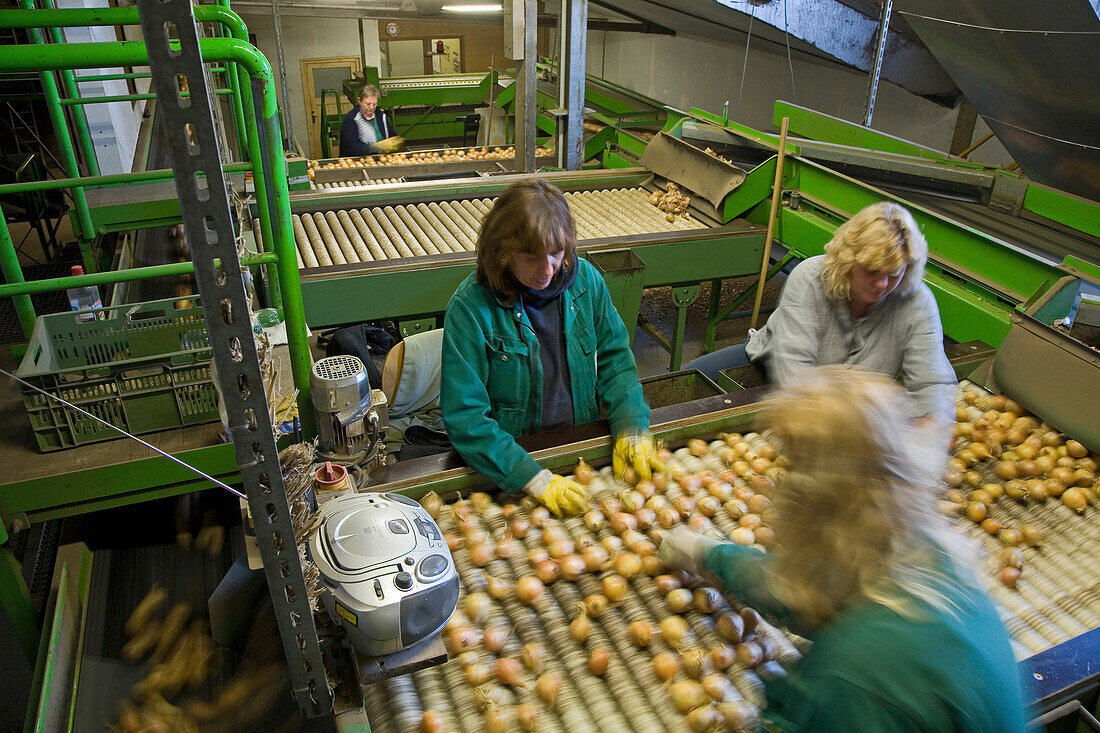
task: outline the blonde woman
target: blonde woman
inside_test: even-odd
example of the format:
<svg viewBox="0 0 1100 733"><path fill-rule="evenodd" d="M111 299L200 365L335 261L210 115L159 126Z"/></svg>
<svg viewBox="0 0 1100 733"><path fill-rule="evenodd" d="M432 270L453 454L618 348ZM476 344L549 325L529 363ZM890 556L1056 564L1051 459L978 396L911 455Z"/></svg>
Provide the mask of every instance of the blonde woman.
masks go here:
<svg viewBox="0 0 1100 733"><path fill-rule="evenodd" d="M761 421L775 432L790 467L774 493L776 548L771 555L680 529L665 535L658 554L668 565L713 577L731 595L808 637L814 646L781 677L767 682L765 717L780 731L1024 731L1024 714L1020 686L1009 640L995 609L968 569L965 548L930 505L931 493L924 484L923 460L909 437L915 430L897 407L903 391L880 375L848 367L832 366L803 371L767 403Z"/></svg>
<svg viewBox="0 0 1100 733"><path fill-rule="evenodd" d="M911 418L927 423L951 421L953 414L953 395L956 379L944 352L942 327L936 302L922 278L928 251L927 243L908 210L893 202L880 202L862 210L837 229L822 255L806 259L791 271L777 307L763 328L751 334L746 343L714 352L687 364L716 380L718 371L751 362L763 368L771 381L783 385L800 370L816 365L839 364L859 365L899 381L909 393L906 410Z"/></svg>

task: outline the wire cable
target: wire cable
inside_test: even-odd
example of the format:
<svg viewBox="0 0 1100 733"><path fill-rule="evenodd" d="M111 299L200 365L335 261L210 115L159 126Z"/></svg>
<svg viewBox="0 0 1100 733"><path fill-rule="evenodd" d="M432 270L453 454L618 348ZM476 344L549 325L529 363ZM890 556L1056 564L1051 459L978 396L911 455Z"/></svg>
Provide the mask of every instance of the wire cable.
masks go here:
<svg viewBox="0 0 1100 733"><path fill-rule="evenodd" d="M737 105L738 115L741 111L741 104L745 79L747 70L747 66L751 41L753 24L755 17L755 6L754 4L750 16L750 21L747 32L745 53L738 97Z"/></svg>
<svg viewBox="0 0 1100 733"><path fill-rule="evenodd" d="M790 74L792 89L792 102L797 103L797 94L795 90L795 81L788 29L787 4L787 0L783 0L784 24L784 31L787 57Z"/></svg>
<svg viewBox="0 0 1100 733"><path fill-rule="evenodd" d="M1016 33L1050 35L1080 35L1091 36L1100 35L1100 31L1051 30L1037 29L1017 29L986 26L923 15L905 11L900 11L902 15L955 26L1002 33Z"/></svg>

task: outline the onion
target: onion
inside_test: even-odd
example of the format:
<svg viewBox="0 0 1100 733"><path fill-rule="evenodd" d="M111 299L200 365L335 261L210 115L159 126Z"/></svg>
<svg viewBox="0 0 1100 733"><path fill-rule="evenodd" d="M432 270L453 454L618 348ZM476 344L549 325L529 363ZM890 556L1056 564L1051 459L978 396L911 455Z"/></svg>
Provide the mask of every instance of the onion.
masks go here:
<svg viewBox="0 0 1100 733"><path fill-rule="evenodd" d="M555 673L545 673L537 679L535 687L535 692L548 706L553 707L558 697L562 684L560 676Z"/></svg>
<svg viewBox="0 0 1100 733"><path fill-rule="evenodd" d="M621 576L614 574L609 574L602 579L601 583L604 596L612 602L617 602L621 600L625 597L628 587L627 581Z"/></svg>
<svg viewBox="0 0 1100 733"><path fill-rule="evenodd" d="M542 644L532 642L526 644L522 647L520 657L523 664L526 668L532 672L536 672L540 665L544 655L544 648Z"/></svg>
<svg viewBox="0 0 1100 733"><path fill-rule="evenodd" d="M700 679L703 675L707 658L707 653L701 649L692 649L684 651L681 655L684 669L687 675L694 679Z"/></svg>
<svg viewBox="0 0 1100 733"><path fill-rule="evenodd" d="M466 614L478 624L484 624L488 617L491 610L491 601L487 594L480 592L475 592L466 596L464 607Z"/></svg>
<svg viewBox="0 0 1100 733"><path fill-rule="evenodd" d="M430 491L420 498L420 503L433 518L437 518L443 505L443 501L435 491Z"/></svg>
<svg viewBox="0 0 1100 733"><path fill-rule="evenodd" d="M712 705L705 705L690 711L687 716L689 726L694 733L705 733L716 729L723 720L722 716L718 711L716 707Z"/></svg>
<svg viewBox="0 0 1100 733"><path fill-rule="evenodd" d="M995 560L997 568L1001 569L1005 567L1013 567L1018 569L1022 569L1024 558L1021 549L1017 547L1006 547L997 553Z"/></svg>
<svg viewBox="0 0 1100 733"><path fill-rule="evenodd" d="M511 630L506 627L500 626L491 626L483 632L482 644L486 650L494 654L499 654L511 634Z"/></svg>
<svg viewBox="0 0 1100 733"><path fill-rule="evenodd" d="M761 663L764 659L763 648L753 640L735 645L735 651L737 662L747 668L753 668Z"/></svg>
<svg viewBox="0 0 1100 733"><path fill-rule="evenodd" d="M696 610L704 614L710 614L714 612L723 605L724 600L721 594L717 589L710 587L704 587L695 590L694 597L694 603Z"/></svg>
<svg viewBox="0 0 1100 733"><path fill-rule="evenodd" d="M720 703L717 708L727 726L733 731L756 730L759 724L757 711L752 704L744 700L739 700Z"/></svg>
<svg viewBox="0 0 1100 733"><path fill-rule="evenodd" d="M490 705L485 714L485 729L486 733L506 733L512 729L511 719L511 710L504 706Z"/></svg>
<svg viewBox="0 0 1100 733"><path fill-rule="evenodd" d="M657 550L657 545L645 537L642 537L630 543L629 548L632 552L642 558L653 556ZM643 561L643 570L644 568L644 559Z"/></svg>
<svg viewBox="0 0 1100 733"><path fill-rule="evenodd" d="M756 542L766 549L771 547L775 544L776 538L775 532L770 526L759 526L754 532L754 537Z"/></svg>
<svg viewBox="0 0 1100 733"><path fill-rule="evenodd" d="M1083 513L1088 505L1088 498L1083 489L1076 487L1066 490L1060 497L1064 505L1078 513Z"/></svg>
<svg viewBox="0 0 1100 733"><path fill-rule="evenodd" d="M524 665L517 659L503 657L496 660L496 678L503 684L514 687L519 686L525 686L522 681L522 677L524 670Z"/></svg>
<svg viewBox="0 0 1100 733"><path fill-rule="evenodd" d="M630 467L624 469L621 479L623 482L632 485L636 483L638 479L638 475L634 469Z"/></svg>
<svg viewBox="0 0 1100 733"><path fill-rule="evenodd" d="M590 572L596 572L600 570L608 560L609 555L606 549L599 545L594 545L585 548L582 554L586 569Z"/></svg>
<svg viewBox="0 0 1100 733"><path fill-rule="evenodd" d="M736 653L734 647L730 644L719 644L712 648L709 653L709 660L712 666L719 671L723 671L733 664L736 659Z"/></svg>
<svg viewBox="0 0 1100 733"><path fill-rule="evenodd" d="M1012 567L1006 567L1000 571L998 577L1002 584L1009 588L1015 588L1021 574L1020 569Z"/></svg>
<svg viewBox="0 0 1100 733"><path fill-rule="evenodd" d="M507 532L497 541L495 549L497 556L503 559L508 559L512 554L513 549L511 533Z"/></svg>
<svg viewBox="0 0 1100 733"><path fill-rule="evenodd" d="M555 582L560 576L560 567L554 560L544 560L535 565L534 570L536 577L544 584L549 584Z"/></svg>
<svg viewBox="0 0 1100 733"><path fill-rule="evenodd" d="M711 520L703 514L696 514L691 516L688 522L688 526L700 534L710 530L713 526Z"/></svg>
<svg viewBox="0 0 1100 733"><path fill-rule="evenodd" d="M510 523L510 529L512 536L518 539L522 539L525 537L530 526L530 523L528 519L521 517L514 517Z"/></svg>
<svg viewBox="0 0 1100 733"><path fill-rule="evenodd" d="M533 703L523 703L515 707L516 718L522 728L526 731L536 731L538 728L538 720L539 708L537 704Z"/></svg>
<svg viewBox="0 0 1100 733"><path fill-rule="evenodd" d="M730 539L736 544L744 546L748 546L754 543L755 537L752 530L744 527L739 527L730 532Z"/></svg>
<svg viewBox="0 0 1100 733"><path fill-rule="evenodd" d="M746 607L741 610L741 615L744 626L744 634L749 635L754 634L762 621L760 614L756 610Z"/></svg>
<svg viewBox="0 0 1100 733"><path fill-rule="evenodd" d="M669 646L675 649L680 649L688 632L688 626L686 621L682 618L678 616L671 616L665 618L660 621L660 627L663 639Z"/></svg>
<svg viewBox="0 0 1100 733"><path fill-rule="evenodd" d="M470 650L478 645L481 640L481 633L476 629L467 625L457 626L452 630L448 627L449 632L448 637L451 643L451 646L455 653L459 653Z"/></svg>
<svg viewBox="0 0 1100 733"><path fill-rule="evenodd" d="M613 497L610 497L601 501L599 507L605 517L610 517L624 510L623 509L622 502L617 498Z"/></svg>
<svg viewBox="0 0 1100 733"><path fill-rule="evenodd" d="M608 667L610 659L610 654L606 648L597 648L592 651L587 662L587 668L590 673L596 676L602 676Z"/></svg>
<svg viewBox="0 0 1100 733"><path fill-rule="evenodd" d="M708 675L701 680L704 690L713 700L720 703L724 701L729 692L731 684L730 680L724 675L715 673Z"/></svg>
<svg viewBox="0 0 1100 733"><path fill-rule="evenodd" d="M637 518L634 514L626 512L620 512L612 517L610 525L612 530L617 534L621 534L628 529L635 530L639 527Z"/></svg>
<svg viewBox="0 0 1100 733"><path fill-rule="evenodd" d="M1010 547L1013 547L1019 545L1025 541L1022 533L1019 529L1011 528L1004 528L999 531L998 537L1002 543Z"/></svg>
<svg viewBox="0 0 1100 733"><path fill-rule="evenodd" d="M1021 525L1020 530L1024 542L1031 546L1037 546L1041 544L1043 538L1041 530L1032 525Z"/></svg>
<svg viewBox="0 0 1100 733"><path fill-rule="evenodd" d="M713 517L720 511L722 502L714 496L703 496L697 503L697 510L704 516L709 517Z"/></svg>
<svg viewBox="0 0 1100 733"><path fill-rule="evenodd" d="M712 482L706 486L710 498L723 502L729 500L733 495L733 486L727 481L722 480Z"/></svg>
<svg viewBox="0 0 1100 733"><path fill-rule="evenodd" d="M600 543L610 554L618 553L623 548L623 541L617 536L613 535L609 535L601 539Z"/></svg>
<svg viewBox="0 0 1100 733"><path fill-rule="evenodd" d="M583 643L587 639L591 629L591 623L589 619L583 603L578 603L580 611L576 618L569 624L569 633L572 638L579 643Z"/></svg>
<svg viewBox="0 0 1100 733"><path fill-rule="evenodd" d="M738 519L738 526L753 530L760 526L763 522L761 515L754 513L748 513Z"/></svg>
<svg viewBox="0 0 1100 733"><path fill-rule="evenodd" d="M580 555L567 555L559 560L559 566L562 579L570 582L575 580L585 573L587 569L585 561Z"/></svg>
<svg viewBox="0 0 1100 733"><path fill-rule="evenodd" d="M608 598L601 594L593 594L586 597L583 602L587 615L591 618L599 618L607 610L609 603Z"/></svg>
<svg viewBox="0 0 1100 733"><path fill-rule="evenodd" d="M1085 458L1088 454L1088 449L1081 443L1075 440L1068 440L1065 444L1067 455L1074 458Z"/></svg>
<svg viewBox="0 0 1100 733"><path fill-rule="evenodd" d="M988 534L995 535L1001 530L1001 524L997 519L990 517L983 520L980 524L981 528Z"/></svg>
<svg viewBox="0 0 1100 733"><path fill-rule="evenodd" d="M635 490L643 496L647 501L656 495L656 486L652 480L640 480L635 486Z"/></svg>
<svg viewBox="0 0 1100 733"><path fill-rule="evenodd" d="M638 528L644 532L654 526L657 522L656 512L643 506L637 510L634 514Z"/></svg>
<svg viewBox="0 0 1100 733"><path fill-rule="evenodd" d="M692 680L684 680L671 684L670 693L674 704L680 712L685 713L708 702L709 697L699 682Z"/></svg>
<svg viewBox="0 0 1100 733"><path fill-rule="evenodd" d="M694 510L695 506L695 501L690 496L684 495L677 498L673 502L673 507L682 514L687 515L691 514Z"/></svg>
<svg viewBox="0 0 1100 733"><path fill-rule="evenodd" d="M662 560L655 554L647 554L642 557L643 564L643 568L646 574L653 577L665 572L667 568Z"/></svg>
<svg viewBox="0 0 1100 733"><path fill-rule="evenodd" d="M472 687L476 687L485 683L492 677L493 672L489 665L478 662L465 668L465 675L467 683Z"/></svg>
<svg viewBox="0 0 1100 733"><path fill-rule="evenodd" d="M666 597L666 601L671 612L676 614L680 614L685 612L691 608L693 600L693 595L691 591L685 588L672 590Z"/></svg>
<svg viewBox="0 0 1100 733"><path fill-rule="evenodd" d="M469 496L470 503L475 513L479 514L483 513L486 509L494 503L491 497L486 492L475 492Z"/></svg>
<svg viewBox="0 0 1100 733"><path fill-rule="evenodd" d="M539 506L530 512L530 525L536 528L541 528L551 515L549 511L546 507Z"/></svg>
<svg viewBox="0 0 1100 733"><path fill-rule="evenodd" d="M740 643L743 637L745 624L741 614L728 611L721 614L717 619L716 628L720 636L728 642L735 644Z"/></svg>
<svg viewBox="0 0 1100 733"><path fill-rule="evenodd" d="M549 554L544 547L536 547L527 551L527 559L528 563L534 566L541 562L549 559Z"/></svg>
<svg viewBox="0 0 1100 733"><path fill-rule="evenodd" d="M679 656L668 652L658 653L654 658L652 663L654 671L658 678L666 682L670 681L676 674L679 666Z"/></svg>
<svg viewBox="0 0 1100 733"><path fill-rule="evenodd" d="M513 503L508 503L500 507L500 512L503 519L510 521L515 516L518 511L518 506Z"/></svg>
<svg viewBox="0 0 1100 733"><path fill-rule="evenodd" d="M736 519L741 517L749 513L747 505L745 501L740 499L735 498L725 502L723 506L730 516Z"/></svg>
<svg viewBox="0 0 1100 733"><path fill-rule="evenodd" d="M449 550L453 553L462 545L462 538L456 534L450 533L445 533L444 538L447 544Z"/></svg>
<svg viewBox="0 0 1100 733"><path fill-rule="evenodd" d="M516 590L516 596L519 601L525 604L530 605L534 603L539 597L543 591L544 585L538 578L531 576L524 576L517 581Z"/></svg>
<svg viewBox="0 0 1100 733"><path fill-rule="evenodd" d="M657 491L662 492L666 491L669 483L669 474L661 472L653 474L652 481ZM667 459L661 459L666 461Z"/></svg>
<svg viewBox="0 0 1100 733"><path fill-rule="evenodd" d="M634 512L641 508L645 505L646 497L639 492L635 491L626 491L618 495L624 512ZM613 517L616 515L610 515Z"/></svg>
<svg viewBox="0 0 1100 733"><path fill-rule="evenodd" d="M693 456L700 457L706 455L709 451L709 446L705 441L696 438L694 439L690 439L687 443L688 450Z"/></svg>
<svg viewBox="0 0 1100 733"><path fill-rule="evenodd" d="M675 589L680 588L682 584L676 576L667 574L657 576L654 580L655 585L659 593L666 595Z"/></svg>
<svg viewBox="0 0 1100 733"><path fill-rule="evenodd" d="M615 557L614 564L615 571L624 578L628 579L634 577L643 570L641 559L636 554L629 552L623 552Z"/></svg>
<svg viewBox="0 0 1100 733"><path fill-rule="evenodd" d="M468 546L468 552L471 563L478 567L483 567L489 563L493 558L494 550L488 543L483 542L479 542Z"/></svg>
<svg viewBox="0 0 1100 733"><path fill-rule="evenodd" d="M771 500L762 494L756 494L748 500L747 504L751 513L758 514L762 514L771 504Z"/></svg>
<svg viewBox="0 0 1100 733"><path fill-rule="evenodd" d="M657 515L657 519L660 525L666 529L670 529L676 525L681 521L681 515L674 507L667 507L660 510Z"/></svg>
<svg viewBox="0 0 1100 733"><path fill-rule="evenodd" d="M583 486L588 486L591 482L593 478L593 469L581 458L573 472L574 480Z"/></svg>
<svg viewBox="0 0 1100 733"><path fill-rule="evenodd" d="M633 644L640 648L645 648L650 643L653 630L652 626L646 621L637 621L630 624L628 628L628 635Z"/></svg>
<svg viewBox="0 0 1100 733"><path fill-rule="evenodd" d="M986 505L980 502L972 501L967 504L966 513L967 518L974 522L979 523L985 519L987 515L987 509Z"/></svg>
<svg viewBox="0 0 1100 733"><path fill-rule="evenodd" d="M605 519L603 512L598 509L593 509L585 513L583 519L585 526L590 532L595 533L599 531L603 526Z"/></svg>
<svg viewBox="0 0 1100 733"><path fill-rule="evenodd" d="M421 720L421 729L422 733L441 733L445 730L443 718L440 713L434 710L427 710L423 712Z"/></svg>
<svg viewBox="0 0 1100 733"><path fill-rule="evenodd" d="M575 551L575 545L571 539L560 538L552 541L547 544L547 550L551 558L559 559L571 554Z"/></svg>
<svg viewBox="0 0 1100 733"><path fill-rule="evenodd" d="M513 592L512 586L506 582L492 575L486 575L487 590L490 596L496 600L502 600Z"/></svg>

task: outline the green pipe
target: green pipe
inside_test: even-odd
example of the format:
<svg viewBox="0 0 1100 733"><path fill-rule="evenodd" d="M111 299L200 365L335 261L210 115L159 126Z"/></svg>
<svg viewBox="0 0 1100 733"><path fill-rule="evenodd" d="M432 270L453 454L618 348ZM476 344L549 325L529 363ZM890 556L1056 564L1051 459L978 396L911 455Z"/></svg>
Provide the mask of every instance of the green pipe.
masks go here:
<svg viewBox="0 0 1100 733"><path fill-rule="evenodd" d="M244 159L249 159L247 145L247 134L245 124L244 107L241 94L242 86L247 87L248 83L240 74L241 70L236 64L230 64L227 79L229 87L233 93L230 98L231 112L233 116L238 148L238 154ZM215 0L213 5L225 11L230 13L229 0ZM226 26L221 26L219 31L241 40L248 41L247 31L242 37L232 35L232 30ZM247 100L247 104L251 105L251 100Z"/></svg>
<svg viewBox="0 0 1100 733"><path fill-rule="evenodd" d="M137 7L126 8L52 9L32 11L29 16L16 11L9 11L0 15L0 28L35 28L77 26L81 27L98 26L140 25ZM220 0L218 5L195 5L194 12L197 21L217 23L233 38L248 42L247 28L242 19L229 9L227 0ZM246 144L241 107L252 103L247 99L240 100L233 93L231 101L239 148L244 151ZM241 71L238 67L235 73L229 73L229 87L233 92L240 91L243 85ZM20 0L25 9L34 0ZM134 76L125 78L146 78Z"/></svg>
<svg viewBox="0 0 1100 733"><path fill-rule="evenodd" d="M63 106L77 106L89 104L156 99L156 93L142 93L135 94L95 97L75 97L64 98L58 101ZM231 89L215 89L214 95L229 95L234 93ZM184 92L179 96L186 98L190 96L188 92Z"/></svg>
<svg viewBox="0 0 1100 733"><path fill-rule="evenodd" d="M108 74L92 75L84 75L76 77L77 83L89 82L110 81L151 78L151 73L147 72L133 72L131 73Z"/></svg>
<svg viewBox="0 0 1100 733"><path fill-rule="evenodd" d="M174 172L170 169L155 169L157 170L118 174L106 174L97 176L31 181L7 184L0 184L0 194L52 190L80 186L89 187L138 183L147 181L172 179ZM249 163L230 163L222 167L224 173L242 172L252 170L253 166Z"/></svg>
<svg viewBox="0 0 1100 733"><path fill-rule="evenodd" d="M60 95L55 78L50 69L40 69L40 76L44 94L56 137L65 174L71 177L81 176L72 140L64 110L59 103ZM80 187L72 190L79 232L76 232L85 270L89 272L94 272L99 270L92 249L92 241L94 237L94 229L84 190ZM30 27L28 31L36 51L46 50L43 35L39 27ZM52 12L48 10L34 10L33 0L20 0L20 5L23 10L32 14ZM57 49L56 54L64 55L61 49ZM27 46L8 47L26 49ZM56 53L52 49L48 53Z"/></svg>
<svg viewBox="0 0 1100 733"><path fill-rule="evenodd" d="M73 111L72 118L83 154L88 174L93 175L100 175L100 170L95 149L89 130L85 111L81 108ZM73 72L67 69L60 72L61 78L67 97L78 98L79 94ZM59 45L65 42L60 28L50 28L52 43ZM48 9L54 9L54 0L43 0L43 5Z"/></svg>
<svg viewBox="0 0 1100 733"><path fill-rule="evenodd" d="M108 284L190 274L194 272L193 262L186 261L177 263L149 266L74 276L70 276L7 284L0 284L0 297L27 295L34 293L58 291L80 286ZM248 267L268 264L277 262L277 256L273 253L263 253L256 255L244 255L240 257L241 266Z"/></svg>
<svg viewBox="0 0 1100 733"><path fill-rule="evenodd" d="M8 285L3 287L10 287L26 282L18 259L18 254L11 236L6 217L0 215L0 268ZM29 295L23 294L14 296L13 301L18 318L25 337L29 340L36 320L36 316L32 302Z"/></svg>
<svg viewBox="0 0 1100 733"><path fill-rule="evenodd" d="M258 201L265 182L271 189L271 210L278 212L278 231L264 246L273 246L278 257L277 280L281 289L284 320L287 324L288 346L295 385L299 392L299 410L304 434L310 439L316 431L309 389L309 378L312 365L305 325L305 316L291 218L286 163L282 148L277 105L271 68L265 57L254 47L238 39L199 39L203 61L231 61L237 63L251 75L257 96L256 113L264 128L264 149L272 166L264 176L257 165L254 171ZM0 71L23 70L45 71L60 68L98 68L114 66L140 66L149 64L145 43L125 41L81 44L66 44L63 48L46 51L36 46L0 46ZM256 141L254 164L261 160L258 136L250 134L250 146ZM21 11L0 12L0 28L4 19Z"/></svg>

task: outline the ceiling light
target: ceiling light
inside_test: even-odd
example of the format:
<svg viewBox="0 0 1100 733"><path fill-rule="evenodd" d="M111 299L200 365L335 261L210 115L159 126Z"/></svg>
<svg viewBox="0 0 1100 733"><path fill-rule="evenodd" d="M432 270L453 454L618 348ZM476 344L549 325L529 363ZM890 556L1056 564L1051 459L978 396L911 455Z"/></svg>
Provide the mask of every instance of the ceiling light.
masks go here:
<svg viewBox="0 0 1100 733"><path fill-rule="evenodd" d="M503 8L501 4L470 4L466 5L443 5L441 9L444 11L453 12L478 13L494 13L501 12Z"/></svg>

